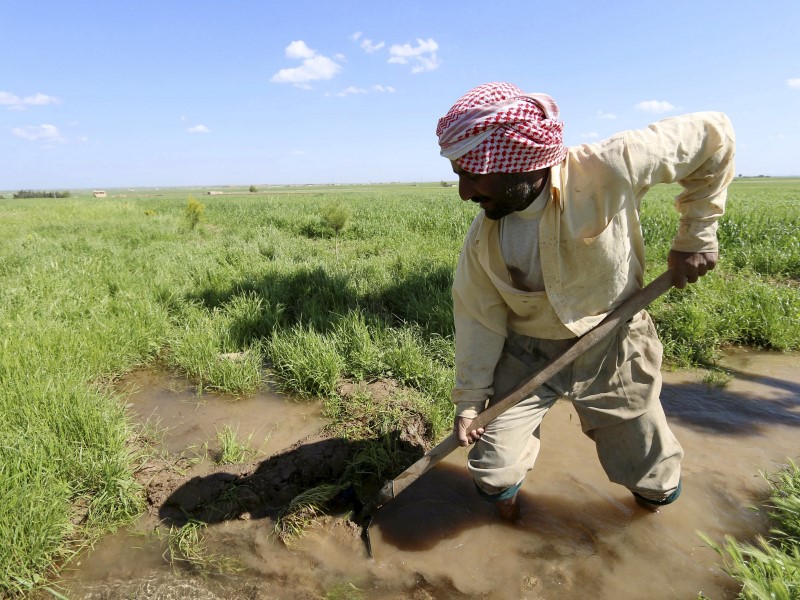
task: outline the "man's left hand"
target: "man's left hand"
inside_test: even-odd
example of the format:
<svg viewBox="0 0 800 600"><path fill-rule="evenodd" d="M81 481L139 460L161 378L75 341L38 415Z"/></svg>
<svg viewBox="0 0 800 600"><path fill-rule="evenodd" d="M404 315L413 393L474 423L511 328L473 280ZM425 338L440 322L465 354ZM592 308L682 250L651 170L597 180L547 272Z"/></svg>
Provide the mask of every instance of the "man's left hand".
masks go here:
<svg viewBox="0 0 800 600"><path fill-rule="evenodd" d="M715 267L718 261L718 252L709 252L695 253L670 250L668 257L668 264L669 268L673 269L673 282L674 286L680 289L684 288L687 283L695 283L697 280Z"/></svg>

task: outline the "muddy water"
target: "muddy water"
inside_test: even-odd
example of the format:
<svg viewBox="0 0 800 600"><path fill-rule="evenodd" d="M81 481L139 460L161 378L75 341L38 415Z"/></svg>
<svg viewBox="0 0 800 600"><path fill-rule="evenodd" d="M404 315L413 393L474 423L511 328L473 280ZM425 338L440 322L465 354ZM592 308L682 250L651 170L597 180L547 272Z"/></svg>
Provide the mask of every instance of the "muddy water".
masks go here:
<svg viewBox="0 0 800 600"><path fill-rule="evenodd" d="M259 394L240 400L210 394L198 395L195 389L184 380L146 372L138 372L127 377L120 385L121 390L128 395L128 410L137 421L150 423L163 439L163 447L173 455L181 454L190 459L202 458L208 453L213 454L219 450L217 435L227 426L237 431L238 441L268 455L287 447L324 426L325 421L320 418L320 404L293 402L274 393Z"/></svg>
<svg viewBox="0 0 800 600"><path fill-rule="evenodd" d="M725 388L712 388L702 383L703 372L665 372L663 402L674 431L685 448L683 495L678 503L652 515L636 506L627 491L607 481L570 405L559 402L545 419L542 429L543 446L536 468L521 490L522 519L513 526L498 523L491 507L478 499L464 467L465 453L459 450L378 512L371 530L374 558L368 560L359 539L344 527L315 530L289 550L271 538L268 519L235 520L209 526L209 548L236 558L244 569L236 575L201 577L165 565L163 541L148 533L156 524L145 519L130 530L103 539L59 582L70 598L326 598L509 598L695 599L700 592L713 599L735 598L738 586L719 569L720 558L699 539L697 530L720 542L726 533L745 540L767 531L763 511L754 509L764 488L758 469L774 470L788 458L800 456L800 357L742 352L727 357L723 364L733 378ZM138 380L139 391L130 396L131 409L142 416L158 415L171 430L166 442L173 453L208 442L223 424L239 425L240 433L271 432L264 449L268 453L288 445L319 425L318 406L291 403L278 397L263 396L233 404L226 400L203 397L203 402L161 378Z"/></svg>

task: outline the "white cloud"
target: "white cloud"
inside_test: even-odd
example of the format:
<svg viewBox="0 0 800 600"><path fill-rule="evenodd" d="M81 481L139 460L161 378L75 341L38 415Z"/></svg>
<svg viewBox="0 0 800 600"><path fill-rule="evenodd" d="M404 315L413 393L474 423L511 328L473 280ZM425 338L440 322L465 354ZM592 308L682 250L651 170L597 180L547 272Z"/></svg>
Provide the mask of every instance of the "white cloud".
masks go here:
<svg viewBox="0 0 800 600"><path fill-rule="evenodd" d="M800 78L791 78L793 79L788 79L786 80L786 84L790 87L796 89L800 89Z"/></svg>
<svg viewBox="0 0 800 600"><path fill-rule="evenodd" d="M286 47L285 52L286 57L294 59L305 59L312 58L316 52L309 48L305 42L301 40L293 41Z"/></svg>
<svg viewBox="0 0 800 600"><path fill-rule="evenodd" d="M326 97L336 96L341 97L360 94L366 94L370 92L381 93L393 93L396 91L394 87L390 86L385 86L380 84L376 84L367 89L354 86L350 86L337 93L325 93Z"/></svg>
<svg viewBox="0 0 800 600"><path fill-rule="evenodd" d="M289 154L295 156L301 156L305 155L305 151L301 150L292 150L294 151L290 151Z"/></svg>
<svg viewBox="0 0 800 600"><path fill-rule="evenodd" d="M354 86L350 86L335 95L340 96L346 96L350 95L363 94L367 93L367 89L359 88Z"/></svg>
<svg viewBox="0 0 800 600"><path fill-rule="evenodd" d="M360 46L363 50L369 54L372 54L384 48L385 44L383 41L376 44L371 40L365 39L361 42Z"/></svg>
<svg viewBox="0 0 800 600"><path fill-rule="evenodd" d="M352 41L356 41L363 35L362 32L358 31L351 34L350 38Z"/></svg>
<svg viewBox="0 0 800 600"><path fill-rule="evenodd" d="M300 67L280 69L269 81L276 83L290 83L305 89L310 89L308 82L313 81L331 79L341 72L342 67L329 57L319 54L314 50L308 47L303 40L290 42L286 49L287 58L299 59L303 61Z"/></svg>
<svg viewBox="0 0 800 600"><path fill-rule="evenodd" d="M589 132L587 133L582 133L581 136L582 139L590 139L590 140L599 138L599 134L596 132Z"/></svg>
<svg viewBox="0 0 800 600"><path fill-rule="evenodd" d="M617 119L617 115L612 113L607 113L601 110L597 110L597 117L601 119L608 120L613 120Z"/></svg>
<svg viewBox="0 0 800 600"><path fill-rule="evenodd" d="M205 125L199 124L194 126L190 127L186 130L189 133L209 133L210 131Z"/></svg>
<svg viewBox="0 0 800 600"><path fill-rule="evenodd" d="M642 101L635 106L636 109L644 112L659 113L669 112L677 108L668 101L648 100L650 101Z"/></svg>
<svg viewBox="0 0 800 600"><path fill-rule="evenodd" d="M0 91L0 105L4 105L13 110L23 110L30 106L42 106L50 104L59 104L61 99L41 93L37 93L31 96L21 97L9 92Z"/></svg>
<svg viewBox="0 0 800 600"><path fill-rule="evenodd" d="M424 40L417 37L417 46L414 47L409 44L397 45L392 45L389 50L390 58L388 62L399 64L412 64L412 73L417 73L434 70L440 66L440 61L436 53L439 47L437 42L431 38Z"/></svg>
<svg viewBox="0 0 800 600"><path fill-rule="evenodd" d="M50 124L43 124L38 126L32 126L12 128L12 134L19 138L31 141L42 141L61 142L65 141L57 127Z"/></svg>

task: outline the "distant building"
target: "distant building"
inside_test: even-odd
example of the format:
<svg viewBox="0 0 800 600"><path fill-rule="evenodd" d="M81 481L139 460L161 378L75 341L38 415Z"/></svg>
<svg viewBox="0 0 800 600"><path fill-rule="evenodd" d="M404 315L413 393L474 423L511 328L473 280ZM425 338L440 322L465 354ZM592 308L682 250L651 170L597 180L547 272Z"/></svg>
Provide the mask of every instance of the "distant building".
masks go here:
<svg viewBox="0 0 800 600"><path fill-rule="evenodd" d="M224 194L224 192L220 191L209 191L208 190L207 195L220 195Z"/></svg>
<svg viewBox="0 0 800 600"><path fill-rule="evenodd" d="M103 190L94 190L93 193L94 197L99 198L106 198L107 196L107 192Z"/></svg>

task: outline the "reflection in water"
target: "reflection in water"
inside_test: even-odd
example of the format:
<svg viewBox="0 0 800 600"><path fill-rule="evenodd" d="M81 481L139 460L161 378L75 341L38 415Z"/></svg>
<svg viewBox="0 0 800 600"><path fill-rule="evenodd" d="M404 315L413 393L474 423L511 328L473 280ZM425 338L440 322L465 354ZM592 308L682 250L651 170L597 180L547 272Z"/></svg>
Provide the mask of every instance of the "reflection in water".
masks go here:
<svg viewBox="0 0 800 600"><path fill-rule="evenodd" d="M701 383L703 372L665 372L664 406L673 428L687 453L683 465L684 494L676 504L654 514L639 509L626 489L608 482L596 458L592 442L583 435L571 405L557 402L542 424L542 449L535 469L521 489L522 519L512 526L497 521L492 507L478 498L465 468L465 450L459 450L377 513L371 531L375 559L367 560L362 543L346 525L314 531L290 549L273 541L269 519L229 520L209 527L211 547L237 558L245 570L234 577L196 578L163 564L163 543L151 536L120 533L100 541L95 551L61 581L74 598L313 598L336 590L357 588L365 598L616 598L696 598L699 592L715 599L736 597L737 587L718 567L720 559L695 533L700 530L719 542L726 533L747 540L767 529L762 511L752 509L765 489L758 469L774 470L789 457L797 459L800 418L800 366L796 356L743 353L728 357L722 364L734 377L726 388L711 388ZM293 433L270 448L285 447L319 426L316 408L263 397L244 413L234 414L238 405L208 398L203 406L218 422L249 429L279 423ZM179 419L163 401L139 414L157 413L165 426L183 418L184 425L174 429L184 447L214 436L207 416L187 427L187 409ZM145 406L165 383L153 379L145 389L129 398L134 407ZM192 398L176 391L168 402L183 403ZM154 523L143 520L138 530L152 528ZM179 433L196 426L202 434ZM170 449L182 450L171 437Z"/></svg>
<svg viewBox="0 0 800 600"><path fill-rule="evenodd" d="M673 419L692 427L709 432L723 432L731 434L750 434L766 431L763 426L776 425L800 425L800 382L796 379L800 366L796 355L767 355L741 351L722 360L721 366L734 380L733 384L721 389L714 389L702 383L696 373L688 371L665 374L665 387L661 397L666 413Z"/></svg>

